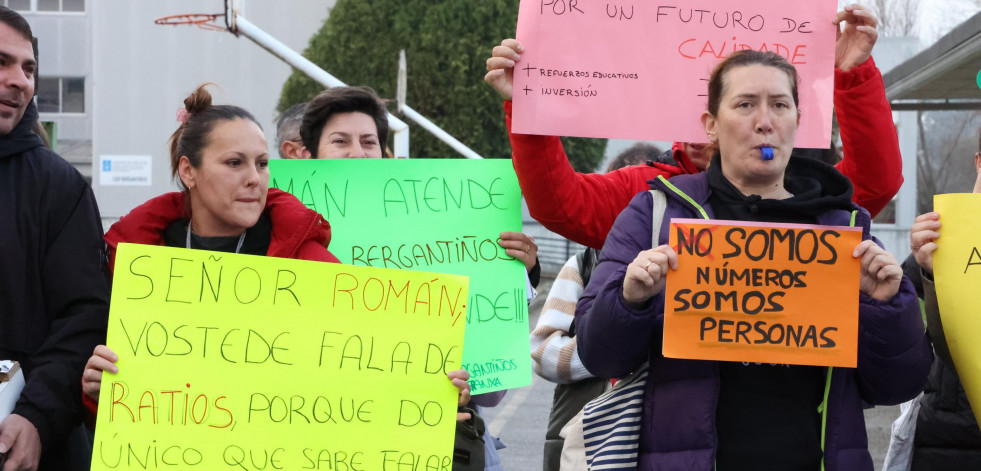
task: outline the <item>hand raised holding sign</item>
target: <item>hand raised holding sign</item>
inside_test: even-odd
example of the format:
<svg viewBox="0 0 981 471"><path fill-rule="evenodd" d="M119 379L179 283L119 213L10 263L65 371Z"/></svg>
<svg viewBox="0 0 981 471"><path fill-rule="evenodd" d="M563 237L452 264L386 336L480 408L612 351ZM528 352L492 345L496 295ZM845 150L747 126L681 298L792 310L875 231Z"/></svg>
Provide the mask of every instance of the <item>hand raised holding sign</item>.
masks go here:
<svg viewBox="0 0 981 471"><path fill-rule="evenodd" d="M931 212L917 216L911 229L910 238L910 248L915 258L917 263L926 273L933 273L933 253L938 247L936 239L940 237L939 231L941 227L939 219L940 215L936 212Z"/></svg>
<svg viewBox="0 0 981 471"><path fill-rule="evenodd" d="M501 233L498 242L500 246L506 249L506 254L521 261L525 265L526 271L530 273L537 263L537 257L538 247L533 238L521 232L506 232Z"/></svg>
<svg viewBox="0 0 981 471"><path fill-rule="evenodd" d="M656 248L643 251L627 266L623 287L623 299L629 304L639 304L645 302L652 297L661 292L664 288L669 267L673 270L678 270L678 260L677 253L668 245L662 245Z"/></svg>
<svg viewBox="0 0 981 471"><path fill-rule="evenodd" d="M880 301L887 301L898 292L903 275L902 269L894 256L871 240L865 240L857 246L853 253L854 257L861 258L860 292Z"/></svg>
<svg viewBox="0 0 981 471"><path fill-rule="evenodd" d="M98 402L102 379L103 371L108 371L114 374L118 373L118 368L115 363L118 362L118 355L105 345L98 345L94 350L92 356L88 359L83 372L82 381L83 393L95 402Z"/></svg>
<svg viewBox="0 0 981 471"><path fill-rule="evenodd" d="M471 401L470 387L468 382L470 375L468 371L464 369L458 369L447 373L447 377L450 379L452 384L459 390L458 397L458 407L463 407ZM471 413L458 412L456 417L458 422L467 420L471 417Z"/></svg>
<svg viewBox="0 0 981 471"><path fill-rule="evenodd" d="M876 29L878 21L872 12L857 4L847 5L843 10L838 12L833 22L839 29L836 34L835 61L835 67L843 71L848 71L868 60L878 35ZM844 21L844 28L839 28Z"/></svg>
<svg viewBox="0 0 981 471"><path fill-rule="evenodd" d="M508 38L502 41L501 45L494 47L492 51L492 56L486 60L486 65L488 72L485 76L484 80L489 84L506 100L512 100L513 80L513 72L515 64L520 58L520 53L524 52L524 48L517 40Z"/></svg>

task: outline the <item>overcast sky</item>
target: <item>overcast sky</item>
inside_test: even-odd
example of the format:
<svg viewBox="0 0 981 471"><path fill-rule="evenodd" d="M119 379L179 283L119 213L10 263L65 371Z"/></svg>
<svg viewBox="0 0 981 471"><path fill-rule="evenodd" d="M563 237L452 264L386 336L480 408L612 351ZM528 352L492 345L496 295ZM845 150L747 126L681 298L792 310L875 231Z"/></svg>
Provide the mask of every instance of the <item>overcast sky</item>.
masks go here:
<svg viewBox="0 0 981 471"><path fill-rule="evenodd" d="M917 26L917 34L925 45L930 45L963 21L969 18L979 10L978 4L981 0L919 0L919 22ZM855 0L838 0L839 8L856 2ZM874 0L857 1L865 6L873 4ZM904 3L908 0L890 0L894 3Z"/></svg>
<svg viewBox="0 0 981 471"><path fill-rule="evenodd" d="M968 0L921 0L920 15L921 20L919 34L921 40L931 44L974 14L978 12L977 2Z"/></svg>

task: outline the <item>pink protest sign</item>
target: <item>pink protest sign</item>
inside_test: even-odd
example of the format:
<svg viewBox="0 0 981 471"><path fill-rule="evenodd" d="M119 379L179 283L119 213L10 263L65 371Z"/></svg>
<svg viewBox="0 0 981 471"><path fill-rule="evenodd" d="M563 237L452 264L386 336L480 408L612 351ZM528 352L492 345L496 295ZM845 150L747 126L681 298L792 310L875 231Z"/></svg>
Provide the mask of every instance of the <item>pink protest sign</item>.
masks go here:
<svg viewBox="0 0 981 471"><path fill-rule="evenodd" d="M514 70L514 133L699 142L707 141L699 116L707 107L707 82L713 66L736 50L751 49L777 52L794 64L801 77L799 92L802 117L795 144L800 147L826 148L830 145L835 43L836 0L789 1L785 0L732 0L724 2L681 0L658 2L643 0L521 0L516 37L526 49Z"/></svg>

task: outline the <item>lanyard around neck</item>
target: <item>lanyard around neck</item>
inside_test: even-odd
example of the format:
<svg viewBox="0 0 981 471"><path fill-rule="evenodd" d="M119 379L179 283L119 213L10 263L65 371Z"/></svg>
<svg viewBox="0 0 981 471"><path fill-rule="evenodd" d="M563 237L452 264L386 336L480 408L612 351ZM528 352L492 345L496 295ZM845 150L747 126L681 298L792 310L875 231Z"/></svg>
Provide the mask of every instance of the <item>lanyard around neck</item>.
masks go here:
<svg viewBox="0 0 981 471"><path fill-rule="evenodd" d="M188 222L186 233L186 248L191 250L191 234L192 234L190 222L189 220ZM234 253L239 253L243 245L245 237L245 231L239 236L236 247Z"/></svg>

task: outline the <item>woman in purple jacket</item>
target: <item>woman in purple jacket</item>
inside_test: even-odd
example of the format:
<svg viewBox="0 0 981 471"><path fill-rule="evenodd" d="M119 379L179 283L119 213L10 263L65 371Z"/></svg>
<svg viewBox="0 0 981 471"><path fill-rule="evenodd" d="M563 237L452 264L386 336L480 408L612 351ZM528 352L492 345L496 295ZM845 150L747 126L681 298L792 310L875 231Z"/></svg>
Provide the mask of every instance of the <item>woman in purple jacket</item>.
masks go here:
<svg viewBox="0 0 981 471"><path fill-rule="evenodd" d="M718 65L709 79L708 109L701 120L715 151L711 166L703 173L653 181L653 187L665 193L667 201L658 247L651 248L652 198L649 192L638 194L618 218L603 248L603 257L576 309L580 359L590 372L604 378L624 377L649 359L650 375L645 386L638 464L640 470L873 470L862 412L865 404L894 404L912 398L922 389L932 358L913 289L894 258L869 236L869 213L850 202L852 189L847 179L824 163L790 157L799 120L797 72L779 54L740 50ZM695 218L824 225L861 225L864 239L852 252L861 262L858 360L856 369L671 359L661 356L665 274L679 265L677 255L666 243L671 218Z"/></svg>

